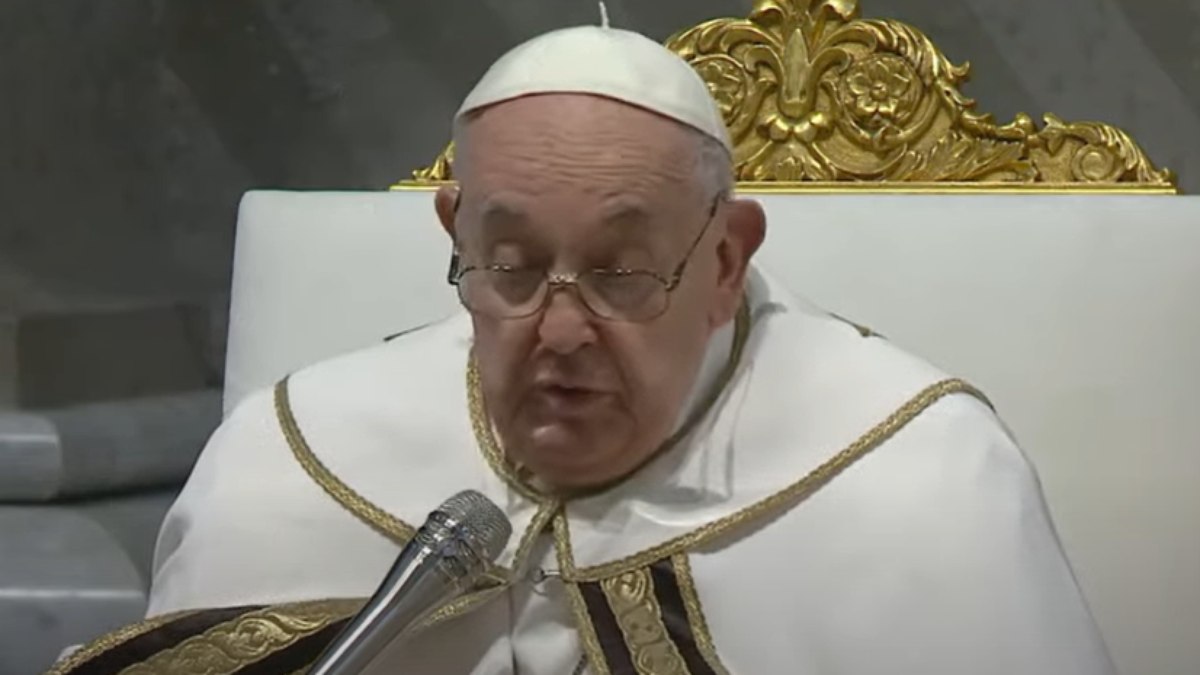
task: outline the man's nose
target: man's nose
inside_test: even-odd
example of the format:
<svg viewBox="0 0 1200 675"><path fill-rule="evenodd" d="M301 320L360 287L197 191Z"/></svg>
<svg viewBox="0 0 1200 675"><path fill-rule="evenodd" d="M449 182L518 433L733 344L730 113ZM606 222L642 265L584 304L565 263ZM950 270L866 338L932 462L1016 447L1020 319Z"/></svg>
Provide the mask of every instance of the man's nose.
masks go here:
<svg viewBox="0 0 1200 675"><path fill-rule="evenodd" d="M545 347L558 354L568 354L596 341L597 337L592 322L592 315L579 298L577 288L552 288L550 297L540 319L539 330L539 337Z"/></svg>

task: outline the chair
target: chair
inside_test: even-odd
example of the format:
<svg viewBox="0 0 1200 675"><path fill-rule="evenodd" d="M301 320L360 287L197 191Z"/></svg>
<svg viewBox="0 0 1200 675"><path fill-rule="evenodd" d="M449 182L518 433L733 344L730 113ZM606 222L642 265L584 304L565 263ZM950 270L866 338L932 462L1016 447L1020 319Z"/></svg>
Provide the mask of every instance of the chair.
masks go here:
<svg viewBox="0 0 1200 675"><path fill-rule="evenodd" d="M801 293L971 381L988 393L1037 468L1064 545L1121 672L1183 675L1200 669L1200 491L1200 354L1200 198L1176 196L1171 173L1156 169L1127 134L1101 123L1070 123L1048 115L1041 129L1024 115L1004 126L995 123L958 92L967 68L953 65L917 29L892 21L862 21L853 3L759 0L749 18L716 20L682 31L667 42L708 80L734 135L740 192L763 201L770 231L759 261ZM452 147L390 192L263 192L247 193L240 208L225 397L227 413L247 394L306 364L459 311L444 277L450 248L432 210L432 189L452 177ZM846 51L849 65L815 70L820 54L797 53L795 35L814 45L819 34ZM775 55L777 63L750 74L737 57L754 44ZM878 80L897 83L882 101L865 95ZM809 91L810 97L783 98L787 91Z"/></svg>

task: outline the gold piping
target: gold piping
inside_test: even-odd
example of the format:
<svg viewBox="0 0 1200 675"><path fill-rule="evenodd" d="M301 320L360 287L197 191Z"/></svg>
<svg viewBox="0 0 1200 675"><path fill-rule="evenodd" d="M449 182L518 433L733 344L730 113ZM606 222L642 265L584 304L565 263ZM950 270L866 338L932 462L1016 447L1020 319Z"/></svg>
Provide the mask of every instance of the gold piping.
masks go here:
<svg viewBox="0 0 1200 675"><path fill-rule="evenodd" d="M587 660L596 675L612 675L605 658L581 592L577 584L568 582L564 584L569 598L571 609ZM560 510L553 518L554 539L558 540L566 528L565 517ZM557 546L557 555L560 568L570 563L568 550Z"/></svg>
<svg viewBox="0 0 1200 675"><path fill-rule="evenodd" d="M288 386L289 378L284 378L275 387L275 406L278 420L293 454L309 476L336 502L362 521L403 546L414 535L415 528L379 507L358 493L329 470L314 453L301 431L292 411ZM469 612L512 584L513 570L491 563L484 575L483 581L494 585L453 600L434 612L421 624L423 629ZM523 565L538 534L545 529L558 506L556 501L541 503L525 532L514 556L513 569L519 570Z"/></svg>
<svg viewBox="0 0 1200 675"><path fill-rule="evenodd" d="M291 408L288 387L289 377L284 377L276 386L274 400L277 418L284 436L296 459L305 471L330 497L359 519L400 545L406 544L415 533L415 529L409 524L380 508L351 488L328 469L314 453L304 437L296 421Z"/></svg>
<svg viewBox="0 0 1200 675"><path fill-rule="evenodd" d="M691 571L689 557L685 554L675 554L671 559L678 585L681 593L689 624L691 625L697 647L705 661L716 675L729 675L728 671L720 661L706 620Z"/></svg>
<svg viewBox="0 0 1200 675"><path fill-rule="evenodd" d="M417 628L418 631L422 631L449 620L468 613L481 606L499 594L507 590L509 586L506 581L500 585L469 593L449 601L420 622Z"/></svg>
<svg viewBox="0 0 1200 675"><path fill-rule="evenodd" d="M512 568L514 574L523 569L537 536L546 529L554 515L560 510L561 504L556 501L549 501L540 505L530 524L526 529L515 553Z"/></svg>
<svg viewBox="0 0 1200 675"><path fill-rule="evenodd" d="M931 385L904 404L884 420L801 479L777 493L734 513L655 546L608 563L582 568L575 567L568 525L555 530L556 544L560 547L561 573L564 580L576 582L599 581L695 548L744 524L784 509L789 503L805 497L814 492L856 461L887 440L937 401L950 394L967 393L986 403L986 396L963 380L951 379Z"/></svg>
<svg viewBox="0 0 1200 675"><path fill-rule="evenodd" d="M496 475L521 495L542 506L549 498L535 489L519 476L517 469L507 461L492 428L490 419L482 393L479 370L473 352L468 358L466 383L469 411L473 432L486 461Z"/></svg>

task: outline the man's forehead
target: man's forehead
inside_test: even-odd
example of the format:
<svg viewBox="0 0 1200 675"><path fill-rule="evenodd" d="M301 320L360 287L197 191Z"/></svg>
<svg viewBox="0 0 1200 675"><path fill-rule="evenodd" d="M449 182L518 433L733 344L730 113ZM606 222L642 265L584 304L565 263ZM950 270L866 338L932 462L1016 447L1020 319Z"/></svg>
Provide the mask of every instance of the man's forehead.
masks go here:
<svg viewBox="0 0 1200 675"><path fill-rule="evenodd" d="M650 222L667 210L665 203L655 203L646 195L634 193L617 193L598 198L582 199L575 195L567 194L556 199L554 195L524 195L510 191L481 195L478 204L471 209L481 223L512 223L517 224L534 222L567 208L571 216L594 222L621 225L635 225ZM462 207L464 196L460 193L459 209Z"/></svg>

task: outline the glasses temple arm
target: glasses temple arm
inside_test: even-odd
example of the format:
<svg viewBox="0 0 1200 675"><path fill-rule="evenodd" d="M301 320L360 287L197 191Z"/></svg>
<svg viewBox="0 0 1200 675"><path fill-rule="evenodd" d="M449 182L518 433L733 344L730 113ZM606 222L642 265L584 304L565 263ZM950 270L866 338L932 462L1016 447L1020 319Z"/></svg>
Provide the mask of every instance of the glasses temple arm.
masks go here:
<svg viewBox="0 0 1200 675"><path fill-rule="evenodd" d="M668 290L673 290L678 284L682 277L687 265L702 239L703 239L715 217L720 204L727 196L724 192L716 194L711 207L707 219L687 250L683 258L675 268L669 280Z"/></svg>

